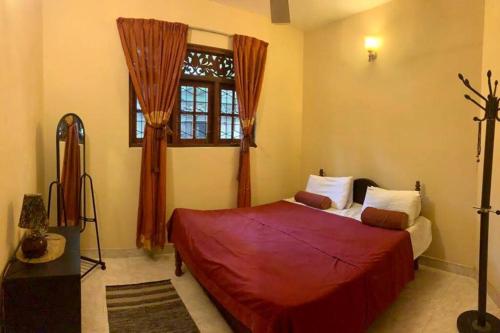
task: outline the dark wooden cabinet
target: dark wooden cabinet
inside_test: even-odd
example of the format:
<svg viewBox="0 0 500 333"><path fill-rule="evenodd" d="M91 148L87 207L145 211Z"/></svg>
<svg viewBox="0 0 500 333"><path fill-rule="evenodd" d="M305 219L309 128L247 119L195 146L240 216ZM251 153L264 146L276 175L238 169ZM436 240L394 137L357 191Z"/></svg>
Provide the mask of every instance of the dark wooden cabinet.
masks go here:
<svg viewBox="0 0 500 333"><path fill-rule="evenodd" d="M4 301L6 333L55 333L62 332L66 333L81 332L81 298L80 275L80 232L78 227L66 227L62 228L50 228L49 232L63 234L66 239L65 252L61 257L51 262L40 264L28 264L16 261L9 266L3 282L4 292Z"/></svg>

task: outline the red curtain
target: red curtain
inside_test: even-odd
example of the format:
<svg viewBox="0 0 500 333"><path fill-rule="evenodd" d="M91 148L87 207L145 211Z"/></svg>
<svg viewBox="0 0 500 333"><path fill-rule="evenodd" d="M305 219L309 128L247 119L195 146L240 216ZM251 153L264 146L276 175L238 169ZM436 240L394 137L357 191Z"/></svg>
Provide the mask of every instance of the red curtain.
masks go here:
<svg viewBox="0 0 500 333"><path fill-rule="evenodd" d="M64 207L64 211L59 214L60 220L58 225L65 225L64 215L66 218L67 226L72 226L79 225L80 209L80 179L81 173L79 140L78 125L71 115L64 120L67 122L67 131L65 143L61 182L63 190Z"/></svg>
<svg viewBox="0 0 500 333"><path fill-rule="evenodd" d="M251 206L251 190L250 167L250 152L249 148L253 141L252 135L258 103L262 85L266 59L268 43L255 38L239 35L235 35L233 39L235 78L236 91L238 96L239 110L239 114L243 135L241 140L238 179L238 194L237 203L238 207L247 207Z"/></svg>
<svg viewBox="0 0 500 333"><path fill-rule="evenodd" d="M131 79L137 96L146 120L145 134L143 143L137 228L136 245L150 250L163 249L166 239L166 135L169 130L167 124L174 106L184 59L187 47L187 34L188 26L180 23L173 23L149 19L138 19L118 18L117 23L120 37Z"/></svg>

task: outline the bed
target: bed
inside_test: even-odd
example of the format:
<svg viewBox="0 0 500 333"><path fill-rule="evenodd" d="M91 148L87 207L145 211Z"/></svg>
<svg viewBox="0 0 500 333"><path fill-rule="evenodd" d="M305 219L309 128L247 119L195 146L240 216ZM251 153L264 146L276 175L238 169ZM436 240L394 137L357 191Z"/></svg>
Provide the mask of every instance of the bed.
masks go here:
<svg viewBox="0 0 500 333"><path fill-rule="evenodd" d="M232 328L238 332L271 333L326 332L356 333L365 331L369 326L397 297L405 285L414 278L414 262L429 244L430 221L420 217L408 231L398 231L372 227L361 224L358 220L367 186L377 184L367 179L356 179L354 183L354 207L343 211L333 210L323 211L301 205L290 199L250 208L204 211L176 208L168 224L169 241L174 243L176 258L176 275L182 275L181 265L183 261L221 311Z"/></svg>

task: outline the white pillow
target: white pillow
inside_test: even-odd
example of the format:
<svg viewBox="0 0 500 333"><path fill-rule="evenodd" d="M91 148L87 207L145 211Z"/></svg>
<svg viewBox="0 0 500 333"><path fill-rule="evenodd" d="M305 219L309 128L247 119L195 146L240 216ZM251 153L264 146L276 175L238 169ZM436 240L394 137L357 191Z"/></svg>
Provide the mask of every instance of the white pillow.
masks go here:
<svg viewBox="0 0 500 333"><path fill-rule="evenodd" d="M332 207L338 209L345 209L350 198L352 198L352 189L353 177L323 177L314 175L310 175L305 191L329 197L332 201Z"/></svg>
<svg viewBox="0 0 500 333"><path fill-rule="evenodd" d="M420 215L421 207L421 199L419 191L407 191L387 190L371 186L368 187L362 209L363 210L368 207L372 207L382 209L407 213L408 215L408 226L413 225L416 218Z"/></svg>
<svg viewBox="0 0 500 333"><path fill-rule="evenodd" d="M353 181L351 181L350 186L349 194L348 196L348 200L346 204L345 209L351 208L351 207L353 204Z"/></svg>

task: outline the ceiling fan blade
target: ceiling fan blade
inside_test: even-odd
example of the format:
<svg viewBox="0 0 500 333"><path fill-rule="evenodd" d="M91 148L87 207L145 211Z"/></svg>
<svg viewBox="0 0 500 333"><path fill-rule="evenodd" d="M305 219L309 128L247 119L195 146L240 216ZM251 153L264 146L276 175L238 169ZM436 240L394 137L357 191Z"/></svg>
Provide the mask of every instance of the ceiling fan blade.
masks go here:
<svg viewBox="0 0 500 333"><path fill-rule="evenodd" d="M271 19L272 23L290 23L290 18L289 5L288 0L270 0L271 12Z"/></svg>

